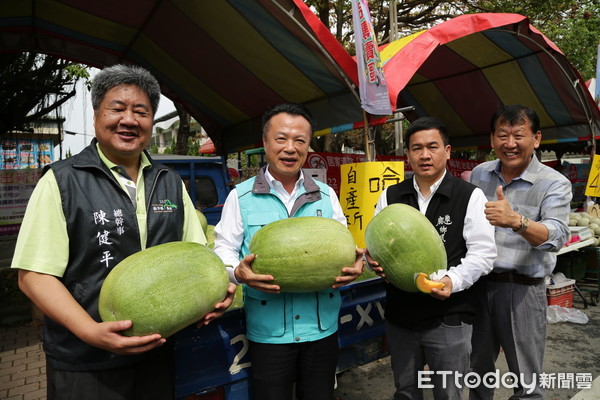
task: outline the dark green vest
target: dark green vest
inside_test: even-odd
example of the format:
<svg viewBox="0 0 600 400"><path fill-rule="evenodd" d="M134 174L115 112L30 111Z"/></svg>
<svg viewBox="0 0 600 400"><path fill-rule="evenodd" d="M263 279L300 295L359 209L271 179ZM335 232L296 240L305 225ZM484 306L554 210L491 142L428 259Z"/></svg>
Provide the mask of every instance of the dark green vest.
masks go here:
<svg viewBox="0 0 600 400"><path fill-rule="evenodd" d="M385 316L388 321L400 326L411 329L426 329L437 325L442 322L443 318L456 317L463 322L472 323L475 313L472 289L454 293L447 299L443 301L434 298L428 294L406 292L386 283L386 305ZM446 250L448 268L458 265L467 252L467 248L463 236L464 222L469 201L475 186L459 179L447 172L440 186L433 196L429 204L425 215L442 237L442 227L444 244ZM387 193L388 204L397 203L403 203L419 209L417 195L411 178L388 188Z"/></svg>
<svg viewBox="0 0 600 400"><path fill-rule="evenodd" d="M97 304L102 283L113 267L126 257L141 250L139 231L134 207L129 197L100 158L95 141L76 156L49 165L56 177L62 201L69 239L69 261L64 276L60 279L76 300L96 321L100 321ZM176 172L160 164L152 162L152 167L144 169L147 217L147 247L183 239L184 212L181 179ZM141 357L119 356L85 344L69 331L47 317L44 332L44 348L50 367L60 370L92 370L105 369L134 362Z"/></svg>

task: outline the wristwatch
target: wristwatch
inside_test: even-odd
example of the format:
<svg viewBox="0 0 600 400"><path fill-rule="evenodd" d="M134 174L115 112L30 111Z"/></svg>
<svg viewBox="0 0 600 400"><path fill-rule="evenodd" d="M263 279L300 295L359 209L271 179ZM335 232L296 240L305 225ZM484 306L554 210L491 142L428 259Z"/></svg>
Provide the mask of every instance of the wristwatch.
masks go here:
<svg viewBox="0 0 600 400"><path fill-rule="evenodd" d="M528 218L522 215L521 216L521 224L520 228L516 229L517 230L513 229L513 230L515 233L520 234L524 233L527 229L529 225L529 221Z"/></svg>

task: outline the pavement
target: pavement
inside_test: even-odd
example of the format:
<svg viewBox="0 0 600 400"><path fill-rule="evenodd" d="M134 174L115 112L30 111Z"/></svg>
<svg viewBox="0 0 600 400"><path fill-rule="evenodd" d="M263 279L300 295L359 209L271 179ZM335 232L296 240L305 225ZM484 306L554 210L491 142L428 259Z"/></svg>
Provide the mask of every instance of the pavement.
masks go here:
<svg viewBox="0 0 600 400"><path fill-rule="evenodd" d="M22 326L0 328L0 399L7 400L41 400L46 399L46 376L45 359L37 329L31 322Z"/></svg>
<svg viewBox="0 0 600 400"><path fill-rule="evenodd" d="M544 399L549 400L600 400L600 306L589 305L590 295L583 292L589 306L585 310L583 300L576 293L573 299L573 308L582 312L588 317L588 322L584 324L565 322L548 324L545 356L543 367L547 384ZM394 389L392 373L389 356L371 363L357 367L338 375L335 396L336 400L389 400L393 398ZM495 390L494 400L507 400L513 393L512 389L501 386ZM509 371L503 352L495 363L501 377ZM433 400L431 390L425 389L423 400ZM468 390L465 390L464 400L468 398ZM587 382L576 382L579 378Z"/></svg>
<svg viewBox="0 0 600 400"><path fill-rule="evenodd" d="M575 295L573 303L575 309L581 310L590 320L585 324L565 322L548 325L546 352L544 363L544 372L554 379L547 390L545 398L549 400L600 400L600 306L589 305L586 310L580 297ZM46 400L45 359L39 337L39 318L35 314L33 320L8 327L0 327L0 400ZM392 398L393 390L389 357L355 368L338 376L336 399L343 400L388 400ZM500 388L495 395L495 400L505 400L512 394L510 389ZM496 365L502 374L508 371L505 361L501 355ZM583 389L575 382L580 377L585 377L591 387ZM431 394L425 393L425 400L432 399Z"/></svg>

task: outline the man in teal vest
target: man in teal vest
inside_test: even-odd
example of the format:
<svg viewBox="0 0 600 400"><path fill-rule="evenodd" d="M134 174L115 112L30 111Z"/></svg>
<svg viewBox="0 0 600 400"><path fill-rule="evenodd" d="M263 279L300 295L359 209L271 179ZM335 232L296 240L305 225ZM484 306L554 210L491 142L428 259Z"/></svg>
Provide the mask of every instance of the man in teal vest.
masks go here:
<svg viewBox="0 0 600 400"><path fill-rule="evenodd" d="M338 317L341 301L338 288L355 280L363 270L362 250L358 249L354 267L342 269L343 274L331 288L317 292L303 293L279 293L279 286L272 284L273 276L254 274L251 266L254 256L249 251L249 241L259 228L271 222L286 218L305 216L319 216L336 220L345 225L346 220L336 195L330 187L303 174L301 168L306 159L314 125L312 117L303 105L289 103L275 106L263 115L263 143L268 165L260 170L257 176L241 183L230 194L225 202L221 220L215 229L215 250L226 264L238 266L229 270L231 281L244 284L244 304L253 374L252 389L255 400L292 400L294 382L298 400L332 400L338 351Z"/></svg>

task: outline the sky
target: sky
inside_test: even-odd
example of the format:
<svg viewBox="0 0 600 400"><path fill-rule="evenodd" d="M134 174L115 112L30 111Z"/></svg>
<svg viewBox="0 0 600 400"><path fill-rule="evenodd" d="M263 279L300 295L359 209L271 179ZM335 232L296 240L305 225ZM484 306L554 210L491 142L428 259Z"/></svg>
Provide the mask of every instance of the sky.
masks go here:
<svg viewBox="0 0 600 400"><path fill-rule="evenodd" d="M74 135L65 133L62 145L62 154L64 158L69 150L73 156L78 153L91 142L94 136L93 113L89 91L81 81L77 83L75 96L63 105L62 112L65 122L63 128L66 132L74 132ZM171 112L176 111L172 101L162 95L155 118L159 118ZM61 146L56 146L54 150L54 160L60 159L61 151ZM93 77L98 70L93 68L89 73Z"/></svg>

